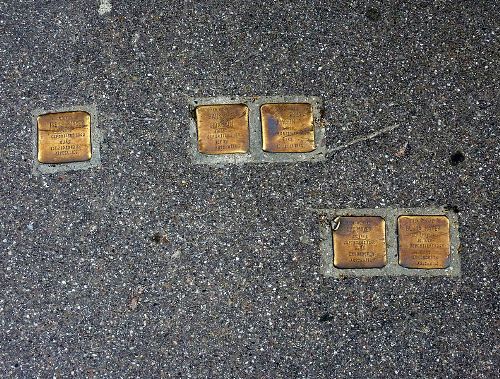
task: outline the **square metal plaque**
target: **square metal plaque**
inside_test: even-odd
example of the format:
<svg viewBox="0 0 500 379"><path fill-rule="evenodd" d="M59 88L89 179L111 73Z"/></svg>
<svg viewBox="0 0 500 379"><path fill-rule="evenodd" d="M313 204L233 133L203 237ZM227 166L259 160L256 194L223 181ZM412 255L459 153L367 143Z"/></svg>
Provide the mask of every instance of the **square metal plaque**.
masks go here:
<svg viewBox="0 0 500 379"><path fill-rule="evenodd" d="M385 232L385 221L382 217L342 216L335 219L332 226L333 230L333 252L334 266L343 269L350 268L354 269L359 268L379 268L384 267L387 263L387 254Z"/></svg>
<svg viewBox="0 0 500 379"><path fill-rule="evenodd" d="M402 267L417 269L443 269L448 267L450 263L450 232L449 219L445 216L430 216L428 215L416 216L405 215L398 218L398 233L399 263Z"/></svg>
<svg viewBox="0 0 500 379"><path fill-rule="evenodd" d="M230 164L296 162L312 162L325 160L327 152L326 143L326 123L322 122L321 110L322 102L320 97L293 95L291 96L224 96L189 99L190 120L189 124L190 154L194 163L221 166ZM267 135L263 135L263 130L268 130ZM234 119L235 114L243 117ZM274 131L279 127L280 131ZM264 150L264 145L268 150Z"/></svg>
<svg viewBox="0 0 500 379"><path fill-rule="evenodd" d="M458 225L458 215L450 209L442 208L414 208L316 209L319 219L321 261L320 270L323 275L334 278L388 276L410 276L433 277L439 276L456 277L461 276L460 243Z"/></svg>
<svg viewBox="0 0 500 379"><path fill-rule="evenodd" d="M224 105L204 105L196 107L197 132L198 140L198 152L205 154L225 154L246 153L249 148L249 135L248 106L241 104L226 104Z"/></svg>
<svg viewBox="0 0 500 379"><path fill-rule="evenodd" d="M262 127L262 136L263 150L267 152L278 153L300 153L315 151L315 137L313 121L313 114L311 105L304 103L283 103L277 104L272 103L268 104L264 104L260 107Z"/></svg>
<svg viewBox="0 0 500 379"><path fill-rule="evenodd" d="M90 114L84 111L71 111L67 112L50 113L37 116L37 155L39 163L48 163L52 164L87 161L91 159L92 152L91 137L91 118Z"/></svg>

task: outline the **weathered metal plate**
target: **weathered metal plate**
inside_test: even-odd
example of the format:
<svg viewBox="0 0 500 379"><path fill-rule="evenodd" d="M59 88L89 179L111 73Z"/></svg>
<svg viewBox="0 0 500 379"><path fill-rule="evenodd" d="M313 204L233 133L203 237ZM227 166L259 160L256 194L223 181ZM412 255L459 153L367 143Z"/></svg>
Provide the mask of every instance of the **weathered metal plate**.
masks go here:
<svg viewBox="0 0 500 379"><path fill-rule="evenodd" d="M196 113L198 140L198 152L206 154L223 154L246 153L249 148L249 137L248 106L240 104L229 104L225 105L213 105L197 106Z"/></svg>
<svg viewBox="0 0 500 379"><path fill-rule="evenodd" d="M38 161L42 163L60 163L77 162L90 160L92 152L91 141L91 117L89 113L82 111L72 111L68 112L52 113L41 115L37 117L37 127Z"/></svg>
<svg viewBox="0 0 500 379"><path fill-rule="evenodd" d="M382 217L372 216L343 216L338 218L334 221L333 228L333 248L334 266L338 268L379 268L384 267L387 263L385 228L385 221Z"/></svg>
<svg viewBox="0 0 500 379"><path fill-rule="evenodd" d="M310 152L315 150L315 140L312 108L310 104L302 103L281 103L279 104L265 104L261 106L262 137L263 141L263 150L268 152L277 153L297 153Z"/></svg>
<svg viewBox="0 0 500 379"><path fill-rule="evenodd" d="M403 267L417 269L443 269L449 267L450 255L450 236L449 221L446 216L399 216L398 221L399 264Z"/></svg>

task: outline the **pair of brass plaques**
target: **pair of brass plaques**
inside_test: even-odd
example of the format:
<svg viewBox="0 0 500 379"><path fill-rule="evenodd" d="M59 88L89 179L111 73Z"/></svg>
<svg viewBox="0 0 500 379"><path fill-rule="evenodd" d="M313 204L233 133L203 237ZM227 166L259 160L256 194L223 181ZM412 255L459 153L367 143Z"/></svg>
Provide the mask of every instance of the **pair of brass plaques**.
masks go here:
<svg viewBox="0 0 500 379"><path fill-rule="evenodd" d="M87 161L91 159L92 154L91 137L91 117L89 113L82 111L65 112L44 114L37 117L37 155L39 163L52 164Z"/></svg>
<svg viewBox="0 0 500 379"><path fill-rule="evenodd" d="M333 228L333 246L334 266L343 269L370 268L383 268L387 263L386 227L384 218L376 216L341 216L336 219ZM399 265L412 269L444 269L449 266L450 254L450 236L449 221L446 216L434 216L430 215L416 216L403 215L397 218L398 237Z"/></svg>
<svg viewBox="0 0 500 379"><path fill-rule="evenodd" d="M305 103L271 103L260 106L260 116L262 128L262 149L267 152L274 153L301 153L315 151L315 145L312 105ZM249 151L250 132L249 127L249 108L243 104L221 104L219 105L204 105L196 107L196 113L198 140L198 152L205 154L243 154Z"/></svg>

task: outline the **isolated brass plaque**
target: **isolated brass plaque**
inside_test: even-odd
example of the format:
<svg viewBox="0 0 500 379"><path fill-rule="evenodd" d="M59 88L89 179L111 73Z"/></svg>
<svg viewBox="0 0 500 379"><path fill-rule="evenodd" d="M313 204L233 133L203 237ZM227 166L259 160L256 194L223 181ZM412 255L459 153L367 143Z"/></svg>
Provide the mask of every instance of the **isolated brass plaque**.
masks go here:
<svg viewBox="0 0 500 379"><path fill-rule="evenodd" d="M334 266L338 268L379 268L384 267L387 263L386 243L385 234L385 221L382 217L374 216L344 216L336 219L336 226L333 231Z"/></svg>
<svg viewBox="0 0 500 379"><path fill-rule="evenodd" d="M310 104L302 103L282 103L278 104L265 104L260 107L261 113L263 148L264 151L276 153L293 153L310 152L315 150L315 141L312 108Z"/></svg>
<svg viewBox="0 0 500 379"><path fill-rule="evenodd" d="M248 108L246 105L238 104L231 104L227 105L212 105L200 106L196 108L196 114L198 137L198 149L200 153L209 154L222 154L245 153L249 150L249 137Z"/></svg>
<svg viewBox="0 0 500 379"><path fill-rule="evenodd" d="M449 267L450 251L450 240L449 221L446 216L401 216L398 218L399 264L404 267L419 269L443 269Z"/></svg>
<svg viewBox="0 0 500 379"><path fill-rule="evenodd" d="M91 117L87 112L81 111L73 111L69 112L51 113L38 116L37 120L38 148L38 160L42 163L63 163L85 161L90 160L91 156Z"/></svg>

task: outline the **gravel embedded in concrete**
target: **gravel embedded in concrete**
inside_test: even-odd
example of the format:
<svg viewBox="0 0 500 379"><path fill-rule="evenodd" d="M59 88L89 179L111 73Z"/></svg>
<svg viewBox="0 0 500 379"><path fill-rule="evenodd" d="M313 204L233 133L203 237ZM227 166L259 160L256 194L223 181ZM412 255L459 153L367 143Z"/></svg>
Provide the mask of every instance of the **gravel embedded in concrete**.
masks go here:
<svg viewBox="0 0 500 379"><path fill-rule="evenodd" d="M499 373L498 338L500 155L498 117L500 7L497 1L451 2L302 1L274 2L194 2L83 0L48 2L21 1L0 3L1 100L0 116L0 259L2 295L0 299L0 376L4 378L59 377L117 378L126 377L236 378L495 378ZM437 207L445 205L459 212L462 278L353 278L341 280L321 277L318 225L311 208ZM329 153L326 161L215 167L191 164L189 157L189 119L187 98L229 95L301 95L322 98ZM36 109L55 109L80 104L95 104L103 137L100 168L36 176L32 174L31 112Z"/></svg>

